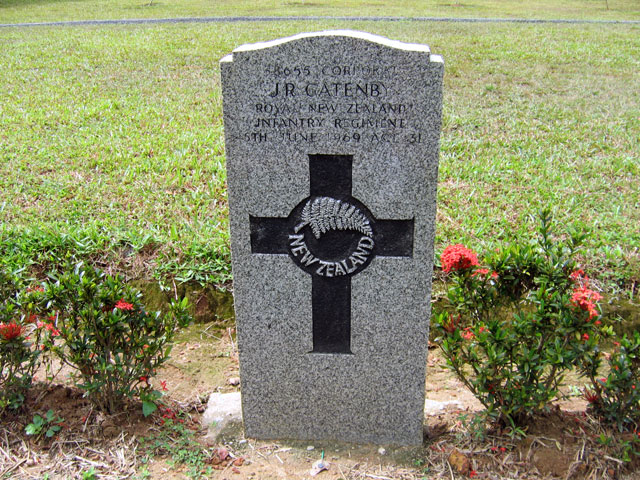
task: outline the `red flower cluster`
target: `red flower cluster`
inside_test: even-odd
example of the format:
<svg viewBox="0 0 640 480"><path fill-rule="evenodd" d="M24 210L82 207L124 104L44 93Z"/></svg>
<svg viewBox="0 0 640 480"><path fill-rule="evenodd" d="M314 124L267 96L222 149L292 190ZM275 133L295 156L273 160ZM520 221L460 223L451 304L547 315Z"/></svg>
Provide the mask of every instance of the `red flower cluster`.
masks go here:
<svg viewBox="0 0 640 480"><path fill-rule="evenodd" d="M589 282L589 278L582 269L577 269L570 274L570 279L575 283L582 286L588 286Z"/></svg>
<svg viewBox="0 0 640 480"><path fill-rule="evenodd" d="M8 341L12 340L20 336L22 332L22 327L14 322L6 324L4 323L0 323L0 336Z"/></svg>
<svg viewBox="0 0 640 480"><path fill-rule="evenodd" d="M575 289L572 296L571 301L574 306L582 310L589 312L589 320L599 315L599 314L595 307L595 302L601 300L602 296L598 293L589 289L584 285Z"/></svg>
<svg viewBox="0 0 640 480"><path fill-rule="evenodd" d="M466 327L461 333L462 338L466 340L471 340L475 338L475 336L473 332L471 331L471 327Z"/></svg>
<svg viewBox="0 0 640 480"><path fill-rule="evenodd" d="M489 276L489 269L485 268L480 268L482 269L477 269L472 275L472 277L479 276L477 275ZM490 273L490 279L494 279L498 278L498 273L494 271Z"/></svg>
<svg viewBox="0 0 640 480"><path fill-rule="evenodd" d="M441 256L441 263L443 271L448 273L453 270L463 270L479 265L477 255L472 250L468 249L462 244L457 244L446 247Z"/></svg>
<svg viewBox="0 0 640 480"><path fill-rule="evenodd" d="M115 308L121 310L128 311L132 311L134 307L133 304L124 301L124 299L120 299L115 305Z"/></svg>
<svg viewBox="0 0 640 480"><path fill-rule="evenodd" d="M37 325L39 328L43 328L43 327L48 331L50 332L51 336L58 336L60 335L60 331L53 325L53 323L38 322Z"/></svg>

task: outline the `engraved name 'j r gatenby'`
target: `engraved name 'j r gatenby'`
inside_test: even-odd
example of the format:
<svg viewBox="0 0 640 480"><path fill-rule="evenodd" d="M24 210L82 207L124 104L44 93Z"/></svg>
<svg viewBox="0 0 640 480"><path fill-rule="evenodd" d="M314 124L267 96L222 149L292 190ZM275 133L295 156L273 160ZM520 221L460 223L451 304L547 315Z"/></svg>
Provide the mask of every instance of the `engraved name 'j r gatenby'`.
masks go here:
<svg viewBox="0 0 640 480"><path fill-rule="evenodd" d="M369 220L355 206L343 201L328 197L319 197L308 202L303 209L301 216L302 222L294 228L294 234L289 236L291 253L300 261L301 266L315 268L314 264L318 264L315 273L321 276L331 277L351 274L357 270L359 265L365 264L374 247L373 234ZM331 230L348 230L357 231L363 234L358 243L357 248L344 259L336 262L323 260L312 254L304 240L304 234L298 233L308 224L315 238L319 239L321 235Z"/></svg>

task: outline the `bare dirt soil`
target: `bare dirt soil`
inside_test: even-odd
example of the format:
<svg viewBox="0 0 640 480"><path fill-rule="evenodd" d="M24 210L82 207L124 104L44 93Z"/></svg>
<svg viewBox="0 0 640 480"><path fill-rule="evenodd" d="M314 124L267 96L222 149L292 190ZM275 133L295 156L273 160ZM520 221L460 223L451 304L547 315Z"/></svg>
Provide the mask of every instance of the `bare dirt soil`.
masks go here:
<svg viewBox="0 0 640 480"><path fill-rule="evenodd" d="M624 463L613 457L613 452L598 441L600 434L610 435L585 413L586 403L577 393L528 426L526 438L518 438L505 431L483 431L474 421L482 406L446 368L437 348L430 349L426 395L429 400L455 402L426 416L425 439L422 446L398 448L375 445L352 445L333 442L267 442L244 438L241 429L226 432L222 440L214 444L205 438L207 431L199 422L210 393L240 390L237 353L232 326L214 330L205 324L197 324L177 335L171 359L151 382L158 388L166 381L165 407L147 418L142 415L140 403L131 401L124 413L109 416L95 410L74 385L67 369L61 369L51 382L43 382L46 372L38 372L39 381L29 394L24 412L3 419L0 425L0 479L164 479L205 478L234 480L307 479L336 480L340 479L407 480L440 478L517 479L627 479L640 478L634 471L640 462ZM50 408L62 419L62 430L51 438L25 435L25 428L35 414L44 414ZM312 477L312 466L323 458L329 468ZM568 380L567 392L576 392L581 380L574 378Z"/></svg>

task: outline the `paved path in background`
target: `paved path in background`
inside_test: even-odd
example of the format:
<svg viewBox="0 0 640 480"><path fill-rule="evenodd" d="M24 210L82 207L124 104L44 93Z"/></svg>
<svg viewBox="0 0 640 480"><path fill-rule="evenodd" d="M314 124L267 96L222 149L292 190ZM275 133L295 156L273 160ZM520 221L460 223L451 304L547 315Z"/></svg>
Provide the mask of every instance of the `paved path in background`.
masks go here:
<svg viewBox="0 0 640 480"><path fill-rule="evenodd" d="M0 27L23 27L56 26L110 25L133 24L160 24L183 23L225 23L248 22L295 21L348 21L415 22L453 22L486 23L562 24L640 24L640 20L596 20L564 19L534 19L512 18L467 18L445 17L396 17L374 16L293 16L275 17L247 16L227 16L223 17L196 17L174 18L125 19L115 20L88 20L49 22L0 24Z"/></svg>

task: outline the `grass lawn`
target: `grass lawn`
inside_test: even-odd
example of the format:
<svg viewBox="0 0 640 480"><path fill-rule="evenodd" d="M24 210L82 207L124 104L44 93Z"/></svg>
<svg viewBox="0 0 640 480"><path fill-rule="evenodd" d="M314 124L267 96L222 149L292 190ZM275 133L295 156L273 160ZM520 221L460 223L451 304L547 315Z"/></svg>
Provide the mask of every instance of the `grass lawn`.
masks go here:
<svg viewBox="0 0 640 480"><path fill-rule="evenodd" d="M520 0L399 0L392 2L381 0L327 0L320 2L312 0L258 0L241 2L230 0L182 0L178 1L162 0L0 0L0 23L37 22L90 19L150 18L257 15L264 16L283 16L287 15L306 16L384 16L417 17L421 16L458 17L532 18L634 20L640 19L640 6L636 0L537 0L524 2Z"/></svg>
<svg viewBox="0 0 640 480"><path fill-rule="evenodd" d="M640 280L640 41L640 25L471 24L396 22L291 22L15 29L0 29L0 256L10 264L61 261L68 252L83 254L96 263L139 274L169 274L179 279L223 282L229 279L229 248L225 182L225 166L218 59L240 44L275 38L305 30L350 27L402 40L426 43L445 58L445 89L436 249L439 253L447 244L461 242L482 252L533 228L527 218L542 206L551 205L561 223L581 222L593 231L584 256L590 275L628 288ZM19 2L3 1L0 14L6 19ZM56 1L33 8L34 16L48 9L69 4ZM84 1L75 18L98 11ZM216 4L218 11L197 14L231 14L225 2ZM288 7L287 13L303 13L305 1ZM407 15L430 14L417 11L413 3L401 9ZM140 17L139 10L130 10L113 16ZM70 18L63 12L45 19ZM113 8L122 8L123 1L113 1Z"/></svg>

